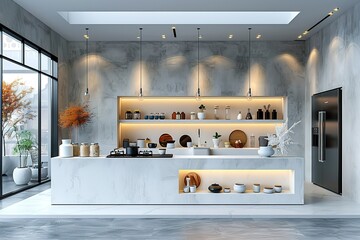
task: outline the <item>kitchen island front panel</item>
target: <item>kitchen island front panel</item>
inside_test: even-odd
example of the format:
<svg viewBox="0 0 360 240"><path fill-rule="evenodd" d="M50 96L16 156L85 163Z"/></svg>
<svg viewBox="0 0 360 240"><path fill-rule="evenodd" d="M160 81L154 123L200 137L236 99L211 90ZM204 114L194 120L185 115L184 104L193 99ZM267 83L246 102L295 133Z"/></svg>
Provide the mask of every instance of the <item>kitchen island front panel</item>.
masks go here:
<svg viewBox="0 0 360 240"><path fill-rule="evenodd" d="M180 156L176 155L172 158L110 158L102 157L94 158L90 157L84 158L80 157L66 158L55 157L51 159L52 191L52 204L304 204L304 159L299 157L273 157L267 158L255 156ZM204 185L200 185L195 193L183 193L184 175L188 172L198 172ZM207 189L209 183L217 183L225 187L231 187L232 193L211 193ZM272 186L276 183L282 185L284 190L280 193L266 194L262 192L263 187ZM247 184L246 193L235 193L232 188L235 180ZM261 192L257 193L252 193L252 183L261 183Z"/></svg>

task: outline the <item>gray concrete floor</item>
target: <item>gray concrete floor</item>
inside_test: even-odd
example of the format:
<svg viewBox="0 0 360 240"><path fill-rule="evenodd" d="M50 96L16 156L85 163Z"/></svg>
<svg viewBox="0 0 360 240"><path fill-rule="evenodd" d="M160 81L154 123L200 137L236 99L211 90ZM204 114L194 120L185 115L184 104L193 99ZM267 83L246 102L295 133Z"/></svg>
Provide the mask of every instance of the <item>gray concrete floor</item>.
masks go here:
<svg viewBox="0 0 360 240"><path fill-rule="evenodd" d="M9 218L7 219L0 219L0 239L67 239L154 239L165 240L190 239L245 239L249 240L256 239L269 239L273 240L278 239L282 240L303 239L329 240L338 239L360 240L360 219L108 219L93 219L89 218L75 219L63 219L58 218L46 219L42 218L36 219L29 219ZM0 201L0 209L32 196L38 193L50 188L50 183L47 183Z"/></svg>

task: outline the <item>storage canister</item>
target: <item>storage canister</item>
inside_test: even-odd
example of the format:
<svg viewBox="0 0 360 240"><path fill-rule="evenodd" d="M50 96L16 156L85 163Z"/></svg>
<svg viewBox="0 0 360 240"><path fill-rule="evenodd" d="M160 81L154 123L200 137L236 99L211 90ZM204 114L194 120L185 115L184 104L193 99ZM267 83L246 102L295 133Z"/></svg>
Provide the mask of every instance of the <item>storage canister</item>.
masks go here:
<svg viewBox="0 0 360 240"><path fill-rule="evenodd" d="M88 143L81 143L80 150L80 156L83 157L89 157L90 155L90 147Z"/></svg>
<svg viewBox="0 0 360 240"><path fill-rule="evenodd" d="M76 157L80 156L80 147L78 143L72 143L73 149L73 156Z"/></svg>
<svg viewBox="0 0 360 240"><path fill-rule="evenodd" d="M100 153L99 155L100 152L99 149L100 151L98 143L91 143L90 148L90 157L99 157Z"/></svg>

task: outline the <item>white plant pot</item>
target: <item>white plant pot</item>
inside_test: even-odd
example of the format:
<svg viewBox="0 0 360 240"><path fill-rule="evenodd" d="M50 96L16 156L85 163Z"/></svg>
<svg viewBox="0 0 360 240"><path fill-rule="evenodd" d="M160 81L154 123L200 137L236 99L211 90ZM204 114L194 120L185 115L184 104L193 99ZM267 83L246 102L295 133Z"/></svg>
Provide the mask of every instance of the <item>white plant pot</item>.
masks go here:
<svg viewBox="0 0 360 240"><path fill-rule="evenodd" d="M206 115L205 116L205 112L198 112L197 115L198 115L198 119L200 120L204 120Z"/></svg>
<svg viewBox="0 0 360 240"><path fill-rule="evenodd" d="M27 167L23 168L16 167L13 172L13 179L16 185L25 185L29 183L32 175L31 169Z"/></svg>
<svg viewBox="0 0 360 240"><path fill-rule="evenodd" d="M71 139L64 139L63 138L62 143L59 147L59 157L73 157L73 147L71 143Z"/></svg>
<svg viewBox="0 0 360 240"><path fill-rule="evenodd" d="M212 139L214 147L215 148L219 148L220 140L221 139Z"/></svg>
<svg viewBox="0 0 360 240"><path fill-rule="evenodd" d="M273 146L263 146L259 148L258 153L260 156L264 157L268 157L272 156L275 152L273 148L271 147Z"/></svg>

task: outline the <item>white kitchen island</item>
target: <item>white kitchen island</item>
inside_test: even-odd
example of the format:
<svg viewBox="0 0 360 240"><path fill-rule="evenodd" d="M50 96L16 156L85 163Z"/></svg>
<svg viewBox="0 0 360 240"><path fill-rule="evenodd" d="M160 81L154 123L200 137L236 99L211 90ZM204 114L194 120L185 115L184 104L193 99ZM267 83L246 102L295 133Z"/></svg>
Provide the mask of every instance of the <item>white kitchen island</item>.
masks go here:
<svg viewBox="0 0 360 240"><path fill-rule="evenodd" d="M304 159L299 157L273 157L218 155L200 156L176 155L172 158L127 158L85 157L64 158L56 157L51 159L51 173L52 179L51 184L52 204L304 204ZM201 183L195 193L183 193L184 177L188 172L196 172L201 178ZM223 187L231 187L231 193L212 193L207 190L212 183L217 183ZM262 192L264 186L282 185L283 189L282 193L267 194ZM232 188L235 183L246 183L247 189L245 193L235 193ZM261 184L261 193L252 193L252 186L255 182Z"/></svg>

